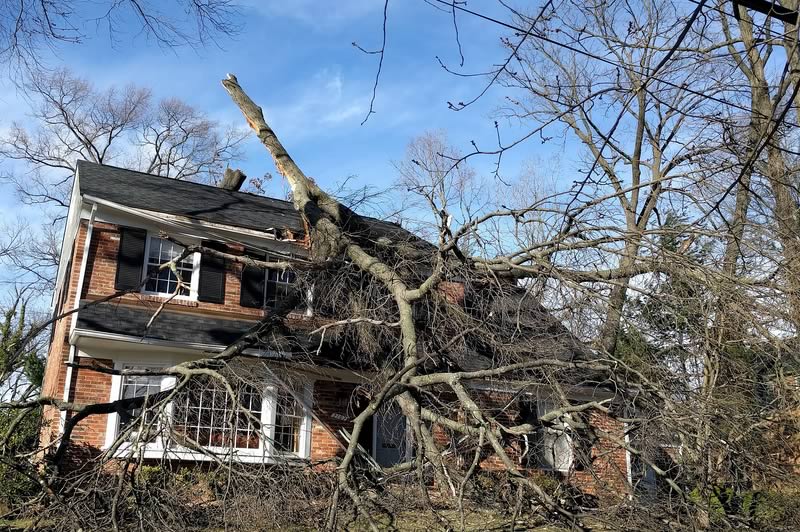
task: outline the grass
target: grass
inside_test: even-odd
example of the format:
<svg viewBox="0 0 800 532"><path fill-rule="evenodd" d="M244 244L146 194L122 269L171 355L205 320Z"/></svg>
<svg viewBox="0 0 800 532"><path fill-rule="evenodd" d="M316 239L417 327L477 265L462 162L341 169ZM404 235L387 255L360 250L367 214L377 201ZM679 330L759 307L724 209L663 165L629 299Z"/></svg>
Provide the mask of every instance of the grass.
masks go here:
<svg viewBox="0 0 800 532"><path fill-rule="evenodd" d="M391 518L385 515L376 516L375 520L380 531L397 530L401 531L412 530L437 531L446 529L446 527L427 512L409 511L404 511ZM492 510L475 510L466 513L464 523L464 530L468 532L489 531L506 531L511 529L511 517ZM548 525L544 526L538 522L530 519L518 518L515 524L515 530L528 530L540 532L558 532L564 529ZM452 529L461 530L461 520L457 510L440 510L440 514L450 525ZM355 531L368 530L369 527L363 518L359 518L348 526L347 530Z"/></svg>

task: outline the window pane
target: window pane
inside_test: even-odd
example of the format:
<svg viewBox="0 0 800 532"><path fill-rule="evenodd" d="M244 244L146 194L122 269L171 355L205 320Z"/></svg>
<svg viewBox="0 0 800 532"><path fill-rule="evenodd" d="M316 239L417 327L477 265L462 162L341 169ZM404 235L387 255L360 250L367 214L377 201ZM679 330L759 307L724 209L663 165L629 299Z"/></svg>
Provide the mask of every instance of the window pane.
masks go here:
<svg viewBox="0 0 800 532"><path fill-rule="evenodd" d="M148 280L145 289L148 291L166 294L173 294L178 286L178 279L170 268L159 268L165 263L179 256L183 252L183 248L167 240L151 236L147 267ZM191 254L175 265L185 286L180 291L179 295L189 296L193 267L193 256Z"/></svg>
<svg viewBox="0 0 800 532"><path fill-rule="evenodd" d="M138 441L142 436L148 441L152 439L157 431L157 412L150 408L152 402L147 400L142 407L134 408L118 416L118 426L117 435L130 428L125 437L125 441ZM162 376L135 376L123 375L121 389L121 398L125 399L137 397L149 397L161 391ZM147 369L140 367L128 367L127 369ZM144 410L144 418L141 417Z"/></svg>
<svg viewBox="0 0 800 532"><path fill-rule="evenodd" d="M275 449L280 452L286 452L297 453L300 449L300 433L303 416L302 408L291 394L281 389L276 395L276 408L274 438Z"/></svg>
<svg viewBox="0 0 800 532"><path fill-rule="evenodd" d="M260 445L258 422L260 418L262 397L260 392L252 386L241 384L236 390L238 403L247 411L240 410L231 399L226 389L214 379L205 377L193 379L178 395L175 401L176 407L173 412L173 429L175 433L186 437L185 444L195 443L201 446L224 448L257 449Z"/></svg>
<svg viewBox="0 0 800 532"><path fill-rule="evenodd" d="M284 271L272 269L266 269L265 303L267 307L274 307L279 302L285 299L291 292L291 288L296 279L296 275L294 272L287 270Z"/></svg>

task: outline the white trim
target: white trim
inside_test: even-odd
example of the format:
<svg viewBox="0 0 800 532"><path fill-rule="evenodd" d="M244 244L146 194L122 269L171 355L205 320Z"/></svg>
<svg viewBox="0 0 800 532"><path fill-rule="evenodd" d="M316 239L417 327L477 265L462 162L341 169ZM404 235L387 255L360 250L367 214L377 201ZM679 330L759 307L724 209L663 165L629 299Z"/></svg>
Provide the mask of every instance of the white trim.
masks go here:
<svg viewBox="0 0 800 532"><path fill-rule="evenodd" d="M54 313L57 309L59 299L63 290L68 290L69 286L63 286L66 275L69 258L73 251L74 242L80 226L81 216L83 205L82 197L79 193L79 175L76 169L70 197L70 203L64 230L60 252L55 287L51 300L51 309Z"/></svg>
<svg viewBox="0 0 800 532"><path fill-rule="evenodd" d="M77 284L73 305L73 313L70 317L70 337L76 328L81 297L85 280L85 274L92 240L94 219L98 205L94 205L92 209L87 227ZM64 385L63 400L69 403L74 360L76 349L74 345L70 345ZM61 410L59 417L59 434L63 432L66 422L66 410Z"/></svg>
<svg viewBox="0 0 800 532"><path fill-rule="evenodd" d="M191 351L205 351L220 352L224 350L225 346L210 344L171 341L149 338L136 337L117 333L112 333L83 329L76 329L70 334L69 342L74 345L79 345L82 338L99 340L116 341L145 346L161 347ZM243 351L244 354L253 355L257 355L263 358L281 360L292 360L287 356L272 350L256 349L248 348Z"/></svg>
<svg viewBox="0 0 800 532"><path fill-rule="evenodd" d="M289 393L301 407L303 415L300 425L298 452L276 453L273 447L275 432L276 410L275 403L279 386L286 385L271 369L269 373L279 382L266 384L262 391L261 415L260 420L265 429L259 439L258 449L211 447L203 447L208 453L224 457L234 456L238 461L258 463L277 463L302 461L311 457L311 444L312 414L309 405L313 392L313 382L301 376L302 401L292 388L286 387ZM158 440L141 445L141 449L132 449L129 441L118 446L114 456L121 457L130 454L131 450L142 452L144 458L174 457L181 460L213 460L209 456L197 451L180 447L167 447L160 437ZM121 370L132 366L150 368L163 368L172 365L172 361L151 362L126 357L114 360L114 369ZM103 450L110 449L118 437L118 413L113 413L108 416ZM121 399L123 375L113 375L108 401ZM161 391L175 387L175 378L170 376L162 376ZM167 407L168 419L172 420L172 410L174 406L171 402Z"/></svg>
<svg viewBox="0 0 800 532"><path fill-rule="evenodd" d="M207 222L201 222L197 220L143 209L128 207L118 203L88 195L83 195L84 200L104 206L108 208L132 215L138 218L143 218L160 227L166 226L171 227L184 234L187 230L195 231L204 237L225 241L231 241L242 244L260 251L276 253L275 250L258 249L258 244L243 242L238 237L245 236L258 241L270 241L283 243L294 248L299 247L305 249L302 240L279 240L268 233L272 228L266 228L262 231ZM230 234L226 235L214 232L213 228Z"/></svg>
<svg viewBox="0 0 800 532"><path fill-rule="evenodd" d="M626 475L630 490L627 498L633 499L633 488L632 465L632 460L631 453L629 449L630 445L630 436L628 430L629 423L623 421L624 440L626 447L625 451L626 459Z"/></svg>

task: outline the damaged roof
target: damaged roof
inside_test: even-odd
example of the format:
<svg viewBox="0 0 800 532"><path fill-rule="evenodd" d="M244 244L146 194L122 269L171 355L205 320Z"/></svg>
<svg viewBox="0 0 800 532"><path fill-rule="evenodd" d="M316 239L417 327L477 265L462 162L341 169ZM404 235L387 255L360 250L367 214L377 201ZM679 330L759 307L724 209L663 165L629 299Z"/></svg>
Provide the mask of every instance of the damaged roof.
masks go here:
<svg viewBox="0 0 800 532"><path fill-rule="evenodd" d="M302 218L289 201L243 192L227 190L214 186L169 178L107 165L78 160L77 167L80 194L91 196L133 208L181 216L207 222L260 231L275 229L287 229L297 234L304 233ZM364 216L372 238L386 237L405 240L418 240L418 238L397 224Z"/></svg>

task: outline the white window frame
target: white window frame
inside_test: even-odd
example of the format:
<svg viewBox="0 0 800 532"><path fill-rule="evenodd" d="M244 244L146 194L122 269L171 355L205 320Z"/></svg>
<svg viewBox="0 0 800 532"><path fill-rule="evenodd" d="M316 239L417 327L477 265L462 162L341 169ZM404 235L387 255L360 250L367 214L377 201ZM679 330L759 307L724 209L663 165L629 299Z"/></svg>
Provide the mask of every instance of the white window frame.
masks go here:
<svg viewBox="0 0 800 532"><path fill-rule="evenodd" d="M564 466L560 467L550 467L539 462L537 467L543 471L554 471L564 473L569 472L572 468L575 458L575 453L574 444L571 434L566 430L560 430L549 427L541 427L540 430L544 433L557 435L556 438L563 436L567 441L569 448L569 458ZM554 409L556 405L546 400L536 399L537 409L537 416L540 417L545 414ZM562 427L566 428L566 423L558 422ZM555 458L555 453L553 454L554 462L559 462ZM538 435L541 439L543 434Z"/></svg>
<svg viewBox="0 0 800 532"><path fill-rule="evenodd" d="M274 447L276 411L275 404L277 390L280 384L268 383L263 388L260 422L266 430L259 440L259 447L251 449L230 447L204 446L203 450L216 455L231 455L242 461L251 462L270 462L289 459L304 460L310 458L311 446L312 419L310 407L313 391L313 381L302 379L298 391L288 390L302 410L303 415L300 426L300 434L297 452L277 452ZM174 444L167 446L160 436L153 441L140 444L146 458L161 458L166 455L177 459L198 460L210 460L210 457L199 451ZM119 414L113 413L108 416L104 449L110 449L119 434ZM118 370L135 368L142 369L161 369L173 365L169 363L117 361L114 367ZM109 401L121 400L123 375L113 375ZM163 375L161 387L162 391L172 388L176 385L176 377ZM129 454L136 442L125 442L118 446L117 455ZM173 403L168 403L166 410L168 418L172 420Z"/></svg>
<svg viewBox="0 0 800 532"><path fill-rule="evenodd" d="M192 277L190 287L189 295L183 295L179 294L174 296L173 299L196 301L198 296L200 268L201 253L195 251L192 255L193 264L192 265ZM155 233L151 231L147 231L143 262L142 267L142 282L148 276L148 266L152 238L164 240L159 233ZM163 297L171 297L172 293L166 293L147 290L146 283L142 285L141 294Z"/></svg>
<svg viewBox="0 0 800 532"><path fill-rule="evenodd" d="M554 472L567 473L571 470L575 460L575 452L574 443L572 437L568 431L541 426L534 432L521 435L524 439L526 448L525 455L529 460L534 457L535 462L528 462L528 468L548 472ZM563 467L551 467L542 463L539 453L539 445L544 445L544 434L559 434L566 438L570 450L569 459ZM524 394L521 399L536 407L536 413L537 419L551 410L556 406L551 402L540 398L533 394ZM566 428L566 423L560 423L558 424ZM554 455L554 462L560 462L556 460ZM532 457L528 454L533 453Z"/></svg>
<svg viewBox="0 0 800 532"><path fill-rule="evenodd" d="M170 366L171 364L160 362L146 362L142 363L130 362L115 362L114 368L119 371L126 369L141 369L160 370ZM106 438L104 448L107 449L111 447L119 434L119 414L115 412L108 415L106 434ZM124 376L116 374L112 376L111 388L109 400L113 402L122 398L122 385ZM174 387L177 379L173 376L161 375L161 391L165 391ZM164 443L161 435L152 442L145 444L146 449L151 450L164 450ZM131 451L131 446L136 444L136 442L124 442L119 447L120 452ZM172 408L171 403L166 406L166 415L171 418Z"/></svg>

